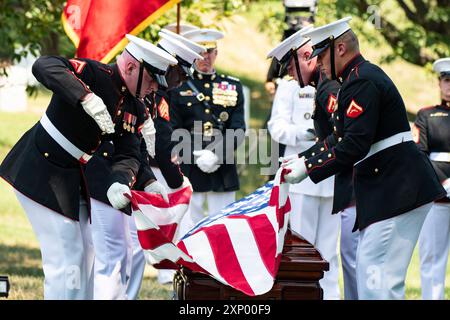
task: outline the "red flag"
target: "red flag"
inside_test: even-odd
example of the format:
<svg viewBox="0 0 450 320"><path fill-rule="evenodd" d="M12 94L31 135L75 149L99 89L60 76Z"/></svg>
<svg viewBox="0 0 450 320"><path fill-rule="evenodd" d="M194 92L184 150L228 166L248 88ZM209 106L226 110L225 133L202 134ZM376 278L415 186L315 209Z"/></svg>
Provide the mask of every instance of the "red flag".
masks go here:
<svg viewBox="0 0 450 320"><path fill-rule="evenodd" d="M76 57L88 58L107 63L111 60L124 48L127 43L125 36L127 34L137 35L174 5L182 0L117 0L113 1L107 0L68 0L62 15L63 26L67 34L77 48Z"/></svg>

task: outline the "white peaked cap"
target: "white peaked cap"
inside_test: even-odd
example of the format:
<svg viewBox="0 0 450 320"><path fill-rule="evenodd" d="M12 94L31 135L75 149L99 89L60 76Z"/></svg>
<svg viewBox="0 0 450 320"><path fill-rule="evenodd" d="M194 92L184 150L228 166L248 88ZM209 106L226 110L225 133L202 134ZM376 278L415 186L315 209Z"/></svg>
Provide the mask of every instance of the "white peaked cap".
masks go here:
<svg viewBox="0 0 450 320"><path fill-rule="evenodd" d="M178 63L176 59L168 53L147 41L127 33L126 37L130 42L125 48L133 57L139 61L143 61L152 66L160 70L165 72L169 66L174 65Z"/></svg>
<svg viewBox="0 0 450 320"><path fill-rule="evenodd" d="M284 0L283 3L285 7L294 8L300 8L311 7L315 6L315 0Z"/></svg>
<svg viewBox="0 0 450 320"><path fill-rule="evenodd" d="M437 60L433 63L433 70L439 74L443 74L450 75L450 57L446 58L442 58Z"/></svg>
<svg viewBox="0 0 450 320"><path fill-rule="evenodd" d="M161 33L165 34L181 42L187 47L193 51L198 54L200 54L206 51L206 48L176 33L170 31L166 29L162 29L160 33L161 37Z"/></svg>
<svg viewBox="0 0 450 320"><path fill-rule="evenodd" d="M183 36L188 39L204 46L207 48L211 48L216 46L215 45L216 41L223 38L224 37L224 33L214 29L196 29L198 30L194 30L184 33Z"/></svg>
<svg viewBox="0 0 450 320"><path fill-rule="evenodd" d="M190 31L199 29L199 27L191 25L185 24L180 24L180 35L182 35L185 33ZM163 27L162 31L166 30L176 33L177 29L177 23L173 23Z"/></svg>
<svg viewBox="0 0 450 320"><path fill-rule="evenodd" d="M348 22L352 19L350 16L344 18L326 25L309 30L304 33L304 37L309 37L314 50L312 56L313 57L320 53L329 47L332 39L336 39L347 31L351 29L351 28Z"/></svg>
<svg viewBox="0 0 450 320"><path fill-rule="evenodd" d="M192 65L196 59L204 59L200 55L190 49L181 42L164 33L160 32L159 35L161 38L158 44L165 50L172 55L180 58L188 63Z"/></svg>
<svg viewBox="0 0 450 320"><path fill-rule="evenodd" d="M303 28L290 36L283 41L274 48L268 53L267 58L275 57L278 61L282 61L286 54L293 50L297 50L311 40L302 35L309 30L313 29L312 24Z"/></svg>

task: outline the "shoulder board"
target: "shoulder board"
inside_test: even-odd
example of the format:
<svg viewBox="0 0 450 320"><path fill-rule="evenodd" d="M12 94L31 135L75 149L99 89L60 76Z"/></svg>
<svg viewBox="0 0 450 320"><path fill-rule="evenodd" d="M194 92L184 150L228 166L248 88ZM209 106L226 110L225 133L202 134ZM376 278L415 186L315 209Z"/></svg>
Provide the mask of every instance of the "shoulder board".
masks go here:
<svg viewBox="0 0 450 320"><path fill-rule="evenodd" d="M421 108L420 108L418 112L422 112L427 111L427 110L432 111L432 109L434 109L438 106L429 106Z"/></svg>
<svg viewBox="0 0 450 320"><path fill-rule="evenodd" d="M226 76L227 79L233 80L237 82L241 82L239 81L241 80L235 77L230 76Z"/></svg>

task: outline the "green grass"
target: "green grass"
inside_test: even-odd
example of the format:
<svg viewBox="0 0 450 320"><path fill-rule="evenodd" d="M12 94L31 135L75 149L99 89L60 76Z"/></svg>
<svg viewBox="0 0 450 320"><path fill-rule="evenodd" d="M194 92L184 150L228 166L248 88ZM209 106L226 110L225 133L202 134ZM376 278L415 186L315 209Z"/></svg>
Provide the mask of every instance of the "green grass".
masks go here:
<svg viewBox="0 0 450 320"><path fill-rule="evenodd" d="M280 10L280 5L272 1L268 4L258 4L242 15L224 23L227 35L219 44L218 68L219 72L229 74L240 78L243 84L249 87L252 94L250 128L262 128L270 112L271 102L264 89L264 83L269 62L265 57L268 51L276 44L276 40L260 33L257 28L262 11L269 9ZM0 275L9 274L12 286L10 299L43 299L43 278L39 246L30 224L14 195L10 186L0 179ZM422 69L405 62L398 61L390 65L382 64L383 69L390 75L398 87L403 97L412 118L419 107L438 102L437 80ZM37 121L48 103L50 96L48 91L42 89L36 98L29 99L29 111L25 113L12 113L0 112L0 162L6 154L23 133ZM140 294L140 299L171 299L171 286L157 284L155 270L148 265ZM238 197L248 194L266 181L267 177L260 175L260 165L240 166L241 189L238 193ZM418 255L416 249L406 280L406 299L420 299L420 277ZM360 39L364 55L373 62L378 63L380 58L390 50L385 43L376 48L366 41ZM450 265L447 271L446 299L450 299ZM340 281L342 296L342 271Z"/></svg>

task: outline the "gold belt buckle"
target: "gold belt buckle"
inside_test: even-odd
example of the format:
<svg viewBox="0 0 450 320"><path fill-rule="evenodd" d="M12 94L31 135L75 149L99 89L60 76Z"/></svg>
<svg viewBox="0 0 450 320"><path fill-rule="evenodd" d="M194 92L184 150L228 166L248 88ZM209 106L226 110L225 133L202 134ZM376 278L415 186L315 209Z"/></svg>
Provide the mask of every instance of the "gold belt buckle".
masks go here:
<svg viewBox="0 0 450 320"><path fill-rule="evenodd" d="M213 126L211 122L207 122L203 124L203 132L204 136L212 136L213 134Z"/></svg>

